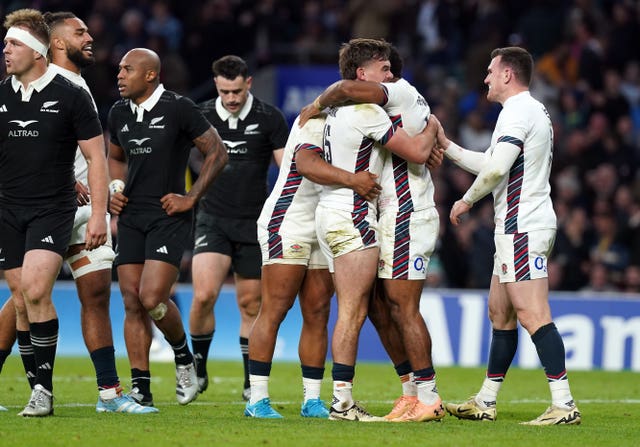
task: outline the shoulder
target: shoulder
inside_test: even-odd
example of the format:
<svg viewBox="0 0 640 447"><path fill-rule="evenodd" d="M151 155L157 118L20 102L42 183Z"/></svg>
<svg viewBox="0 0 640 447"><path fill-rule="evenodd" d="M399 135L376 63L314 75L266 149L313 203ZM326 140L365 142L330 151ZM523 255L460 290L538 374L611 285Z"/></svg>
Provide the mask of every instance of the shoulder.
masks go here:
<svg viewBox="0 0 640 447"><path fill-rule="evenodd" d="M271 117L275 117L280 118L281 116L284 120L284 115L279 108L263 101L258 98L254 96L253 98L252 111L259 114Z"/></svg>
<svg viewBox="0 0 640 447"><path fill-rule="evenodd" d="M215 111L216 98L213 98L208 100L198 103L198 106L203 112L208 113Z"/></svg>

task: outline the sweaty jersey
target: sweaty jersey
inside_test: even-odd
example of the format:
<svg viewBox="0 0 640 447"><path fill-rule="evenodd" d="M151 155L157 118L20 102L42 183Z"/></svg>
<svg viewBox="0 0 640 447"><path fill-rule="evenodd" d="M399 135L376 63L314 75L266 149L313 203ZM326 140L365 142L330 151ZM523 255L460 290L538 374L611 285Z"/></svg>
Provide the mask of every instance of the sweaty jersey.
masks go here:
<svg viewBox="0 0 640 447"><path fill-rule="evenodd" d="M387 143L394 133L394 128L387 114L380 106L373 104L353 104L329 109L324 131L323 146L326 161L335 166L351 172L367 171L380 176L382 169L382 163L387 151L379 146ZM371 212L375 216L377 212L375 205L367 201L350 188L334 185L328 185L323 187L320 197L320 203L329 208L333 208L354 213L366 213Z"/></svg>
<svg viewBox="0 0 640 447"><path fill-rule="evenodd" d="M556 228L556 218L551 199L549 182L552 160L553 136L552 124L548 113L543 104L531 97L528 91L513 96L506 100L500 113L496 124L488 154L492 154L498 142L507 142L520 147L520 153L510 169L509 173L493 191L495 215L495 233L500 234L510 234L523 233L535 230Z"/></svg>
<svg viewBox="0 0 640 447"><path fill-rule="evenodd" d="M160 198L169 193L185 194L185 173L190 150L193 145L193 140L199 137L209 129L210 125L199 109L190 99L166 90L160 84L152 95L137 107L128 99L121 99L113 105L109 113L108 124L112 143L122 148L127 160L128 171L126 184L123 194L129 198L125 210L142 209L162 210Z"/></svg>
<svg viewBox="0 0 640 447"><path fill-rule="evenodd" d="M424 164L409 162L390 152L385 159L381 180L382 191L378 200L378 207L381 213L388 209L400 212L410 212L434 207L434 188L430 173ZM395 126L401 126L411 138L424 130L430 115L430 109L424 97L409 83L404 78L392 83L385 83L381 85L386 89L388 101L383 106L384 110L388 113Z"/></svg>
<svg viewBox="0 0 640 447"><path fill-rule="evenodd" d="M204 115L218 132L227 149L228 161L226 165L209 187L200 202L201 209L208 213L222 217L256 219L259 215L267 195L267 175L273 151L285 147L289 131L285 118L281 111L250 94L238 116L231 115L222 105L220 98L213 99L199 104Z"/></svg>
<svg viewBox="0 0 640 447"><path fill-rule="evenodd" d="M44 75L31 83L24 92L13 75L0 82L0 206L9 206L51 208L76 208L74 161L78 141L91 139L102 134L102 129L91 99L86 92L50 69Z"/></svg>
<svg viewBox="0 0 640 447"><path fill-rule="evenodd" d="M322 151L322 138L325 121L324 117L317 117L308 121L302 129L298 127L299 116L293 124L290 135L285 146L282 160L277 180L271 193L265 202L257 226L267 228L270 234L285 234L290 238L297 238L310 243L315 240L315 227L312 223L319 196L321 186L302 176L297 170L295 157L298 150L305 150ZM312 224L305 227L299 224L307 219Z"/></svg>

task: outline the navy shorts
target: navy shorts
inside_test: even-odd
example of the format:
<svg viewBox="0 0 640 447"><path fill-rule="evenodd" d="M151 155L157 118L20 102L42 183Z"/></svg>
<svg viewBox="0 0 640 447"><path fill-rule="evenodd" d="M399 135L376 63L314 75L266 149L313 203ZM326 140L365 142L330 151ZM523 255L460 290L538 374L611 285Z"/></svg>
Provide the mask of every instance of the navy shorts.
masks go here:
<svg viewBox="0 0 640 447"><path fill-rule="evenodd" d="M257 225L255 219L244 219L222 218L199 210L196 216L194 244L194 254L210 252L223 254L231 257L234 272L246 278L256 279L261 277L262 256L257 237Z"/></svg>
<svg viewBox="0 0 640 447"><path fill-rule="evenodd" d="M6 270L21 267L24 259L24 254L28 251L36 249L49 250L64 256L68 246L73 228L76 208L61 209L5 208L0 207L0 270Z"/></svg>
<svg viewBox="0 0 640 447"><path fill-rule="evenodd" d="M169 216L162 210L158 211L147 211L125 212L119 216L118 225L116 253L114 265L133 264L142 264L147 260L159 260L173 265L179 268L181 260L186 249L190 248L192 241L192 229L193 213L190 211L179 215Z"/></svg>

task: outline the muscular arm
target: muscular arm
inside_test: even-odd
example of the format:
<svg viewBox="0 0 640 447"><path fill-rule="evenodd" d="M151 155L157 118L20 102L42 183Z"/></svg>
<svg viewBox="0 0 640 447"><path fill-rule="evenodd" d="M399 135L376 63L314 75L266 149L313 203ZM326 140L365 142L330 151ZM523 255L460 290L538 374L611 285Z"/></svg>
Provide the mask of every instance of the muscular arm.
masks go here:
<svg viewBox="0 0 640 447"><path fill-rule="evenodd" d="M436 136L440 124L435 116L431 115L428 124L422 132L411 138L402 128L398 128L394 134L384 146L391 151L402 158L410 162L421 164L426 163L436 142Z"/></svg>
<svg viewBox="0 0 640 447"><path fill-rule="evenodd" d="M473 204L491 192L503 179L509 172L520 153L520 146L505 142L499 142L496 146L491 155L487 157L487 161L479 172L478 175L463 197L463 200L469 204Z"/></svg>
<svg viewBox="0 0 640 447"><path fill-rule="evenodd" d="M282 160L284 152L284 148L280 148L273 151L273 157L274 161L278 167L280 167Z"/></svg>
<svg viewBox="0 0 640 447"><path fill-rule="evenodd" d="M107 187L108 182L107 165L105 154L105 147L103 135L101 134L88 140L82 140L78 141L78 145L87 161L88 167L88 179L91 196L91 216L87 225L86 244L86 249L93 249L98 247L106 242L107 235L106 222L105 218L107 211L108 190Z"/></svg>
<svg viewBox="0 0 640 447"><path fill-rule="evenodd" d="M298 149L295 155L296 167L299 173L313 182L323 185L340 185L349 188L353 190L362 197L369 201L374 200L380 193L381 187L375 180L378 176L367 171L353 173L336 167L328 163L315 151L306 149Z"/></svg>
<svg viewBox="0 0 640 447"><path fill-rule="evenodd" d="M193 141L195 146L200 152L204 158L201 170L198 178L186 196L194 201L192 207L202 196L213 180L227 163L228 157L225 146L216 130L212 126Z"/></svg>
<svg viewBox="0 0 640 447"><path fill-rule="evenodd" d="M301 127L312 117L317 115L326 107L339 105L347 101L352 101L358 103L374 103L382 106L387 98L383 88L379 83L367 81L341 80L330 85L321 95L319 95L313 103L306 106L301 110L299 125Z"/></svg>
<svg viewBox="0 0 640 447"><path fill-rule="evenodd" d="M486 160L485 155L487 151L483 153L468 150L461 147L447 138L441 125L439 128L437 134L437 138L439 146L445 149L445 156L455 163L459 167L475 175L477 175L485 164Z"/></svg>
<svg viewBox="0 0 640 447"><path fill-rule="evenodd" d="M112 180L119 179L125 182L127 168L124 150L119 146L110 142L108 160L109 176ZM112 215L119 215L127 203L128 199L122 192L118 192L110 195L109 210Z"/></svg>

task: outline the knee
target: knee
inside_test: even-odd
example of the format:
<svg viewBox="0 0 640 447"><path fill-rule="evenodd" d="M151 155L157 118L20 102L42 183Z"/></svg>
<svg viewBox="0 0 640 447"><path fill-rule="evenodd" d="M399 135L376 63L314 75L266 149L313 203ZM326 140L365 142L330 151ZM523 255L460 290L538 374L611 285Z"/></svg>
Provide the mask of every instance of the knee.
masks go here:
<svg viewBox="0 0 640 447"><path fill-rule="evenodd" d="M314 326L321 326L326 327L329 317L330 311L330 307L329 303L322 303L318 304L314 303L313 305L309 306L305 306L302 310L303 319L304 323Z"/></svg>
<svg viewBox="0 0 640 447"><path fill-rule="evenodd" d="M238 305L241 315L248 317L255 318L260 310L261 298L260 296L248 296L242 297L238 296ZM286 314L286 310L284 313Z"/></svg>
<svg viewBox="0 0 640 447"><path fill-rule="evenodd" d="M161 302L154 307L148 310L149 315L154 321L158 321L163 319L168 311L168 307L165 303Z"/></svg>

